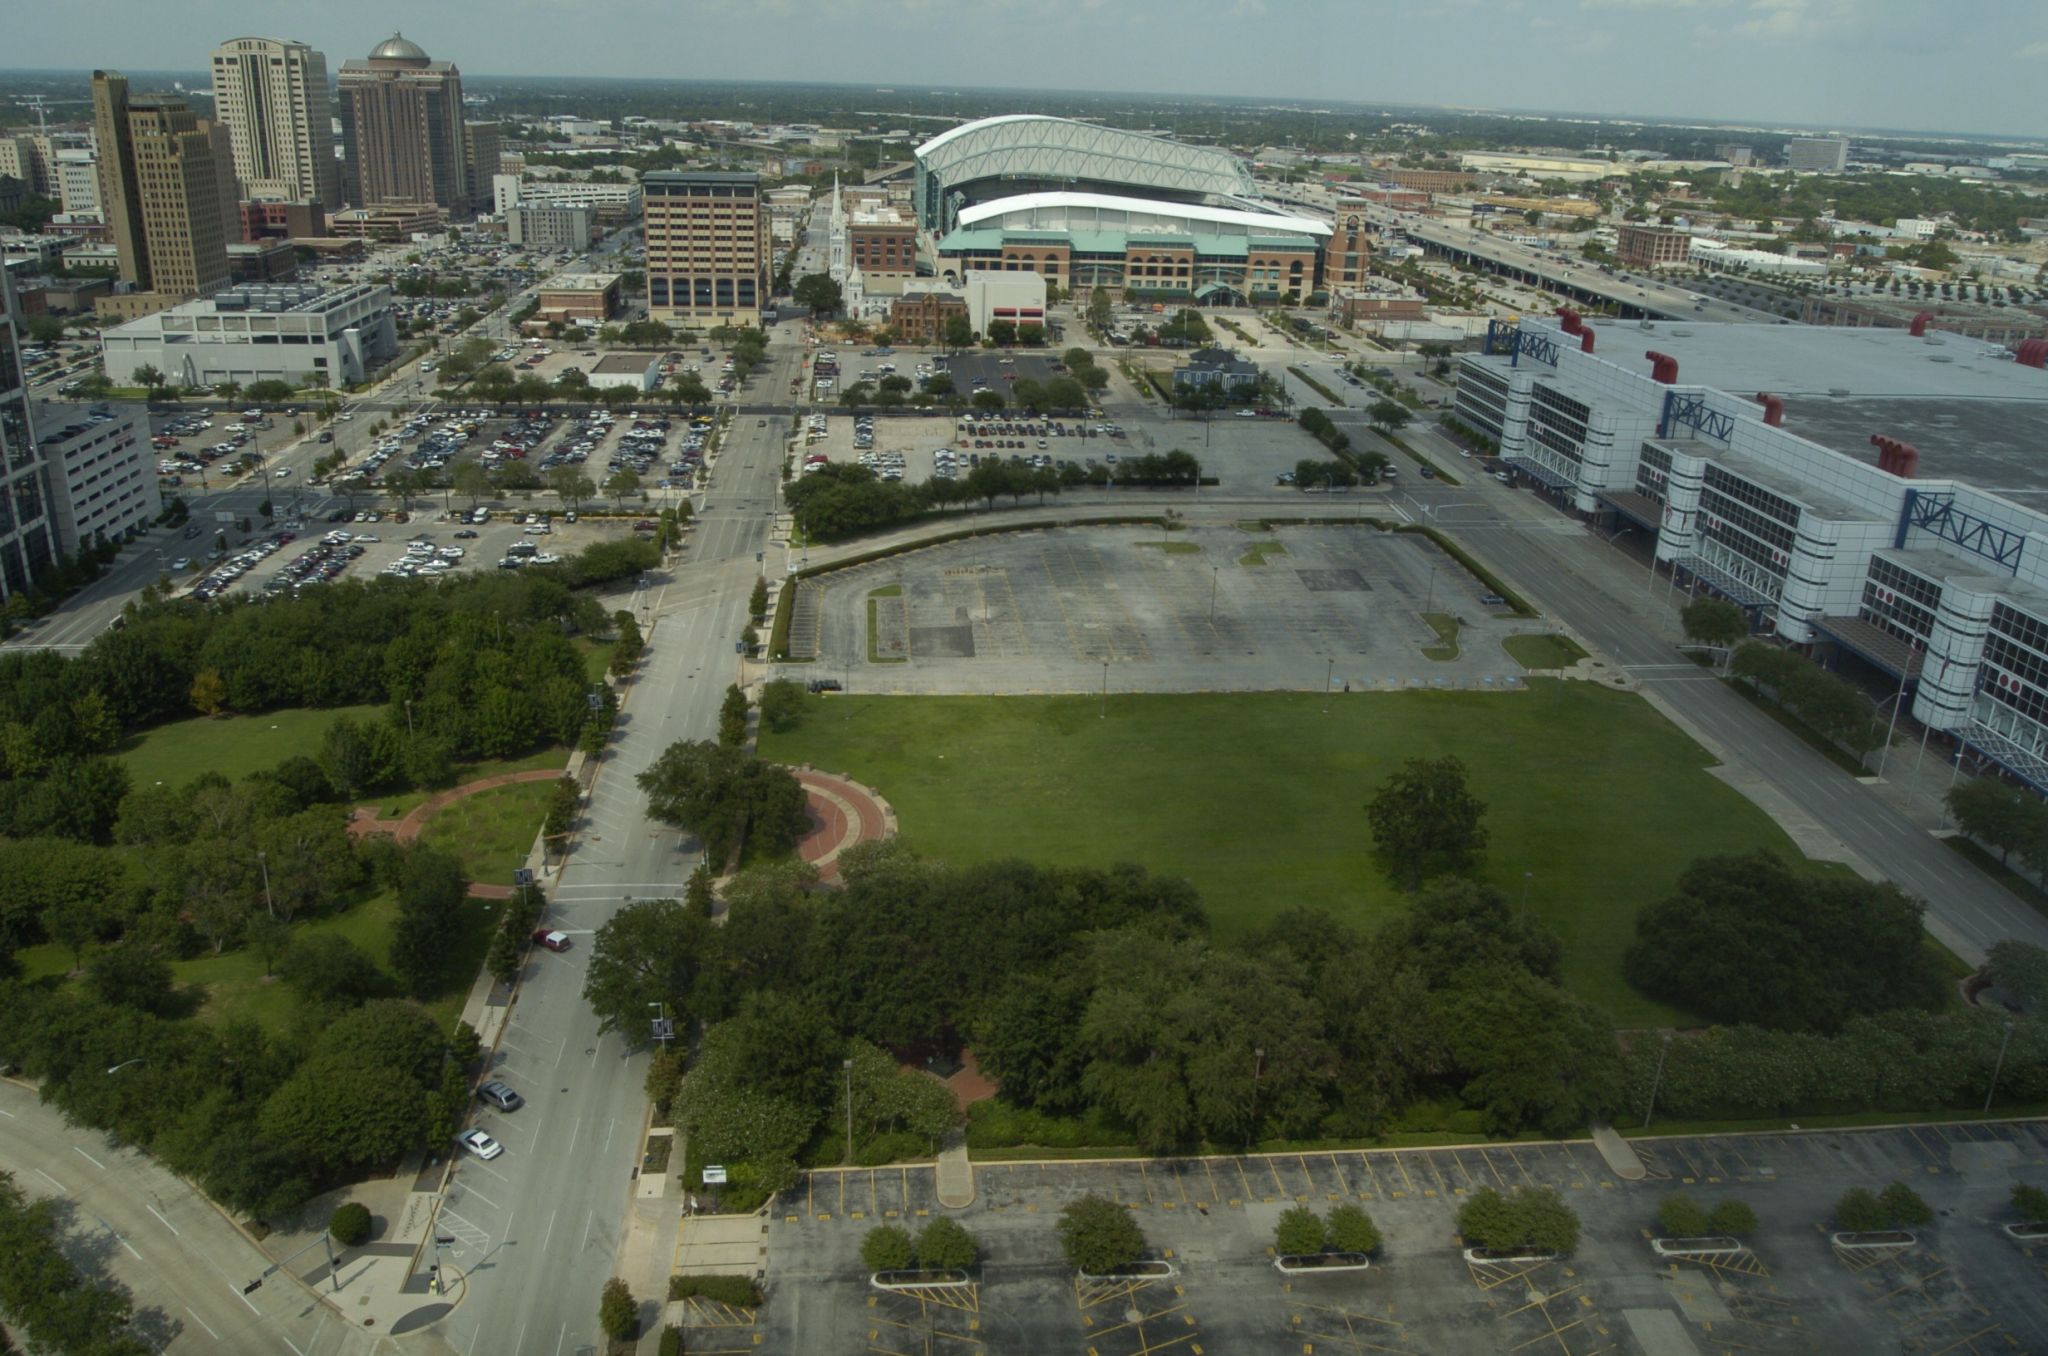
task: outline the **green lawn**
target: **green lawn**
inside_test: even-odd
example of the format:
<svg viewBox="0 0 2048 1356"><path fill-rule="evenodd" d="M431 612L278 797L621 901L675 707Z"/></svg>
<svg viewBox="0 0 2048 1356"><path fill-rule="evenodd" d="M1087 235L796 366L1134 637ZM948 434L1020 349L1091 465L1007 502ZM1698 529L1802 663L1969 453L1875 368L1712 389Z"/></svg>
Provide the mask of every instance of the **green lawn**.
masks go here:
<svg viewBox="0 0 2048 1356"><path fill-rule="evenodd" d="M456 801L431 815L422 831L421 841L453 852L461 858L472 881L488 884L511 885L513 870L523 864L543 823L554 787L552 782L537 781L501 787Z"/></svg>
<svg viewBox="0 0 2048 1356"><path fill-rule="evenodd" d="M287 1029L299 1005L293 991L279 981L265 979L262 957L250 949L232 949L217 957L207 950L195 958L174 963L174 976L181 987L199 986L206 991L199 1019L217 1023L236 1017L248 1018L277 1033ZM470 900L467 909L468 926L446 946L447 989L425 1005L442 1030L451 1030L458 1019L504 905L497 901ZM389 943L396 916L396 898L385 890L364 899L342 913L305 920L294 925L294 938L326 932L342 935L363 949L388 974ZM66 975L73 963L69 953L56 945L42 944L16 953L25 979Z"/></svg>
<svg viewBox="0 0 2048 1356"><path fill-rule="evenodd" d="M1566 668L1587 657L1586 651L1570 638L1550 633L1509 636L1501 644L1511 658L1528 670L1550 670Z"/></svg>
<svg viewBox="0 0 2048 1356"><path fill-rule="evenodd" d="M1454 661L1460 655L1459 636L1461 627L1458 619L1446 612L1428 612L1421 615L1437 636L1437 643L1422 647L1422 653L1425 658L1438 662Z"/></svg>
<svg viewBox="0 0 2048 1356"><path fill-rule="evenodd" d="M962 863L1008 856L1044 863L1106 864L1124 860L1187 877L1199 888L1219 935L1241 934L1292 904L1322 907L1370 929L1401 908L1401 897L1374 859L1362 806L1403 758L1456 753L1468 763L1475 791L1490 804L1491 846L1483 873L1519 905L1522 897L1563 936L1567 983L1626 1026L1661 1024L1686 1015L1635 994L1618 973L1637 909L1663 895L1695 855L1768 847L1796 860L1796 848L1761 811L1705 771L1710 757L1637 697L1581 684L1537 679L1524 695L1433 692L1357 695L1325 705L1321 694L1112 695L1100 720L1098 698L833 697L828 705L813 697L797 730L761 735L763 756L845 773L879 789L897 810L906 841L933 857Z"/></svg>
<svg viewBox="0 0 2048 1356"><path fill-rule="evenodd" d="M180 786L204 772L216 771L233 781L297 755L316 756L327 729L339 716L348 715L362 721L381 719L382 707L366 705L323 709L292 708L258 715L194 718L162 724L128 737L117 752L139 788L161 782Z"/></svg>
<svg viewBox="0 0 2048 1356"><path fill-rule="evenodd" d="M453 787L488 777L507 773L546 769L559 770L566 768L569 751L561 746L555 746L524 755L500 759L486 759L455 764ZM399 818L441 791L416 789L407 791L365 795L362 803L376 805L381 818Z"/></svg>
<svg viewBox="0 0 2048 1356"><path fill-rule="evenodd" d="M586 638L578 641L577 646L584 656L587 680L592 683L599 683L605 680L612 657L617 645L617 641L595 641Z"/></svg>

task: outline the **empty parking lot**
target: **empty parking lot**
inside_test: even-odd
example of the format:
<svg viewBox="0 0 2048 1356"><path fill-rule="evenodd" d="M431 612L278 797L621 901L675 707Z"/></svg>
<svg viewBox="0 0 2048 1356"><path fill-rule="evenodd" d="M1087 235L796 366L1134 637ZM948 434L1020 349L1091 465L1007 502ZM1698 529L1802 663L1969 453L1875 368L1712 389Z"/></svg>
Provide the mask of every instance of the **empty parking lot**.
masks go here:
<svg viewBox="0 0 2048 1356"><path fill-rule="evenodd" d="M936 546L806 580L791 655L816 655L806 673L836 673L859 691L934 692L1274 690L1515 687L1522 671L1500 646L1506 636L1543 628L1485 601L1485 587L1423 537L1340 525L1263 531L1210 526L1165 534L1154 528L1115 526L1034 530Z"/></svg>
<svg viewBox="0 0 2048 1356"><path fill-rule="evenodd" d="M1004 1352L1529 1352L1542 1354L1895 1351L2003 1352L2048 1349L2048 1249L2024 1250L1997 1230L2012 1183L2048 1181L2048 1130L2038 1123L1987 1123L1855 1132L1676 1138L1649 1142L1647 1181L1618 1180L1587 1142L1497 1144L1452 1149L1351 1151L1118 1162L979 1164L974 1205L954 1214L980 1241L985 1262L977 1284L964 1289L877 1293L858 1266L859 1240L879 1222L918 1223L939 1212L928 1167L813 1172L772 1204L763 1225L770 1301L742 1340L752 1349ZM1469 1265L1458 1252L1454 1214L1463 1197L1487 1187L1553 1186L1583 1218L1583 1244L1568 1260ZM1053 1225L1063 1204L1094 1191L1127 1205L1173 1274L1148 1281L1080 1282L1059 1261ZM1364 1204L1387 1239L1382 1259L1367 1273L1290 1280L1273 1269L1269 1248L1279 1212L1298 1203L1324 1210L1343 1200ZM1838 1252L1820 1227L1841 1190L1895 1180L1914 1186L1940 1214L1915 1247L1877 1257ZM1672 1192L1748 1201L1761 1220L1750 1251L1709 1264L1658 1260L1648 1246L1658 1205Z"/></svg>

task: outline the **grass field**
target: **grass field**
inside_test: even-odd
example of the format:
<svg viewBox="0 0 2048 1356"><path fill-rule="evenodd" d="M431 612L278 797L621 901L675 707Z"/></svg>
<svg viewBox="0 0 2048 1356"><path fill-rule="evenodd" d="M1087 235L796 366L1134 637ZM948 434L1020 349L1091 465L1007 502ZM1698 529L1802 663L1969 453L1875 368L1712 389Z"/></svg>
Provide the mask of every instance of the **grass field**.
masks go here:
<svg viewBox="0 0 2048 1356"><path fill-rule="evenodd" d="M471 880L488 884L511 885L513 870L524 863L545 818L555 784L542 781L500 787L453 802L431 815L421 833L421 841L453 852L461 858Z"/></svg>
<svg viewBox="0 0 2048 1356"><path fill-rule="evenodd" d="M1519 906L1522 899L1563 936L1567 984L1626 1026L1662 1024L1686 1015L1637 995L1619 975L1637 909L1661 897L1695 855L1768 847L1797 860L1792 842L1758 809L1705 771L1710 757L1637 697L1581 684L1537 679L1523 695L1434 692L1358 695L1325 705L1320 694L1111 695L1102 720L1096 698L812 697L797 730L762 735L763 756L848 774L878 788L897 810L905 840L931 857L962 863L1010 856L1040 863L1106 864L1126 860L1192 880L1221 936L1245 933L1292 904L1317 906L1371 929L1403 907L1374 855L1362 807L1403 758L1457 753L1467 763L1475 792L1488 803L1491 843L1482 874Z"/></svg>
<svg viewBox="0 0 2048 1356"><path fill-rule="evenodd" d="M204 772L216 771L233 781L297 755L316 756L329 725L345 714L362 721L381 719L382 707L370 705L324 709L288 709L260 715L194 718L159 725L129 737L117 752L139 788L161 782L180 786Z"/></svg>
<svg viewBox="0 0 2048 1356"><path fill-rule="evenodd" d="M547 769L565 769L570 752L560 745L523 755L500 759L487 759L455 764L453 787L488 777L508 773ZM362 801L377 806L381 818L399 818L440 791L416 789L405 791L366 795ZM537 828L539 819L536 815L534 822Z"/></svg>
<svg viewBox="0 0 2048 1356"><path fill-rule="evenodd" d="M1550 633L1509 636L1501 643L1509 656L1528 670L1547 670L1565 668L1588 656L1583 648L1569 638Z"/></svg>
<svg viewBox="0 0 2048 1356"><path fill-rule="evenodd" d="M297 998L290 988L275 980L265 980L262 956L244 947L215 956L208 952L172 965L178 986L203 988L206 996L199 1010L200 1019L217 1024L236 1017L250 1019L272 1031L286 1031L298 1007ZM503 908L503 902L471 900L466 907L467 928L449 940L445 951L447 990L425 1005L442 1031L453 1030ZM326 932L343 936L364 950L388 974L389 946L397 909L395 896L387 890L370 896L340 914L310 919L294 924L294 939ZM25 979L65 975L72 967L70 952L48 943L23 950L17 956Z"/></svg>

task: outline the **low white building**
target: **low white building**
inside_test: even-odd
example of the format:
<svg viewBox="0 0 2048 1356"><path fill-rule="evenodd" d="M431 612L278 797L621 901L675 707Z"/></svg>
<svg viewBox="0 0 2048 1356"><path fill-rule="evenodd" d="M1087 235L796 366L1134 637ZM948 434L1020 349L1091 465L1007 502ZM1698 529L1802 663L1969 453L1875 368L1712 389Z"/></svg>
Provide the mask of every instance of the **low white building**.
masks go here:
<svg viewBox="0 0 2048 1356"><path fill-rule="evenodd" d="M587 382L595 390L626 386L644 393L654 390L659 381L660 354L613 353L601 357L586 375Z"/></svg>
<svg viewBox="0 0 2048 1356"><path fill-rule="evenodd" d="M147 529L162 509L144 404L37 404L32 411L40 449L47 462L50 497L60 550L68 558L101 541L118 541Z"/></svg>
<svg viewBox="0 0 2048 1356"><path fill-rule="evenodd" d="M964 276L964 284L955 290L962 291L968 308L970 322L977 334L987 336L994 321L1006 320L1018 325L1046 323L1046 277L1038 273L1020 271L968 270Z"/></svg>
<svg viewBox="0 0 2048 1356"><path fill-rule="evenodd" d="M330 289L307 283L233 288L103 331L102 340L106 373L116 385L135 385L134 373L143 366L155 367L172 384L189 386L277 379L300 385L339 387L364 381L376 366L399 352L390 288L366 283Z"/></svg>
<svg viewBox="0 0 2048 1356"><path fill-rule="evenodd" d="M596 223L596 209L588 204L553 203L514 206L504 212L508 244L545 251L581 253L590 247Z"/></svg>
<svg viewBox="0 0 2048 1356"><path fill-rule="evenodd" d="M1760 273L1824 277L1829 270L1825 261L1801 259L1789 255L1731 246L1724 242L1696 237L1689 244L1689 259L1693 265L1717 271Z"/></svg>

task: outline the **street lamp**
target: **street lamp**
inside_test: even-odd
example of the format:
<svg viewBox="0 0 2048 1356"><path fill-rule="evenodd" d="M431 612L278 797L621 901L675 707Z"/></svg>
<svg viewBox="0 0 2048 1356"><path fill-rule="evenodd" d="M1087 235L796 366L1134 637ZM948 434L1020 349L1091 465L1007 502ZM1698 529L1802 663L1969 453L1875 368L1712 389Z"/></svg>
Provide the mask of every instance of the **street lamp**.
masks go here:
<svg viewBox="0 0 2048 1356"><path fill-rule="evenodd" d="M845 1082L846 1116L846 1141L845 1162L851 1166L853 1155L851 1084L851 1073L854 1061L849 1057L842 1060L842 1066Z"/></svg>
<svg viewBox="0 0 2048 1356"><path fill-rule="evenodd" d="M1103 674L1101 696L1100 718L1106 720L1106 692L1109 663L1106 659L1102 662Z"/></svg>
<svg viewBox="0 0 2048 1356"><path fill-rule="evenodd" d="M414 737L413 708L413 700L407 697L403 703L407 718L409 740Z"/></svg>
<svg viewBox="0 0 2048 1356"><path fill-rule="evenodd" d="M267 870L267 851L259 850L256 855L258 859L263 881L266 904L267 909L272 917L276 918L273 896Z"/></svg>
<svg viewBox="0 0 2048 1356"><path fill-rule="evenodd" d="M1984 1105L1984 1113L1988 1115L1992 1105L2010 1038L2017 1023L2008 1019L2003 1025L2003 1032L1994 1069Z"/></svg>
<svg viewBox="0 0 2048 1356"><path fill-rule="evenodd" d="M107 1069L106 1073L110 1076L127 1067L145 1062L146 1057L135 1057L120 1063Z"/></svg>
<svg viewBox="0 0 2048 1356"><path fill-rule="evenodd" d="M1334 656L1329 656L1327 660L1323 710L1326 714L1329 708L1328 698L1333 680L1334 670Z"/></svg>
<svg viewBox="0 0 2048 1356"><path fill-rule="evenodd" d="M1644 1131L1649 1130L1654 1112L1656 1098L1661 1082L1661 1077L1672 1039L1672 1034L1667 1032L1662 1035L1660 1051L1655 1069L1643 1126Z"/></svg>
<svg viewBox="0 0 2048 1356"><path fill-rule="evenodd" d="M1213 624L1215 613L1216 600L1218 583L1220 579L1220 565L1212 565L1212 594L1208 620Z"/></svg>

